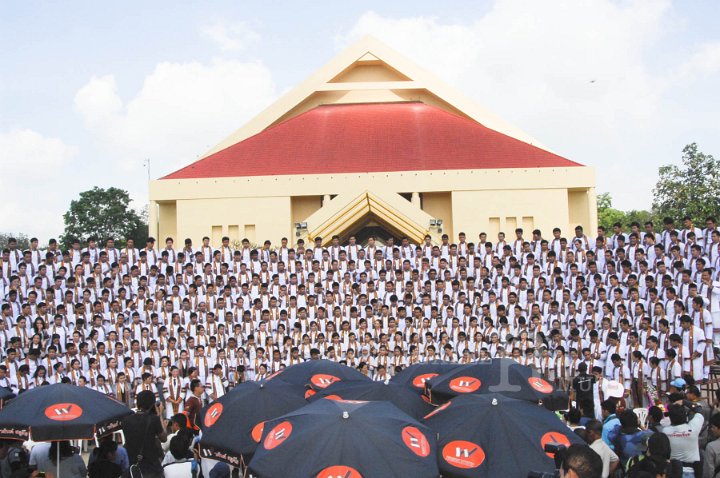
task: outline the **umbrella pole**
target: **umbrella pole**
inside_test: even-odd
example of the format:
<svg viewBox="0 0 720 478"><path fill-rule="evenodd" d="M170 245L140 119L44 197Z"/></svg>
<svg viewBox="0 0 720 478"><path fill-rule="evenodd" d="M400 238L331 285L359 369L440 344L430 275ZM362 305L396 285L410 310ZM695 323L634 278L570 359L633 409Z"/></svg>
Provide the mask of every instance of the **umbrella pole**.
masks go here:
<svg viewBox="0 0 720 478"><path fill-rule="evenodd" d="M56 447L57 455L56 460L57 458L56 467L56 478L60 478L60 443L56 441L57 446Z"/></svg>

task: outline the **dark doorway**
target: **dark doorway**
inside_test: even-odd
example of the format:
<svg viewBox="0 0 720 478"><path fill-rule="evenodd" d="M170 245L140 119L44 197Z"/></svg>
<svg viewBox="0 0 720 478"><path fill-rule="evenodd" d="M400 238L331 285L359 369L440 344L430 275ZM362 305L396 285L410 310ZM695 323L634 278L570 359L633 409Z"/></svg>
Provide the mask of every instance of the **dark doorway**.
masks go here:
<svg viewBox="0 0 720 478"><path fill-rule="evenodd" d="M368 243L368 239L372 236L375 238L375 242L383 245L387 243L387 240L393 236L392 234L380 226L375 226L369 225L359 230L354 234L357 243L364 246ZM393 241L396 243L398 241Z"/></svg>

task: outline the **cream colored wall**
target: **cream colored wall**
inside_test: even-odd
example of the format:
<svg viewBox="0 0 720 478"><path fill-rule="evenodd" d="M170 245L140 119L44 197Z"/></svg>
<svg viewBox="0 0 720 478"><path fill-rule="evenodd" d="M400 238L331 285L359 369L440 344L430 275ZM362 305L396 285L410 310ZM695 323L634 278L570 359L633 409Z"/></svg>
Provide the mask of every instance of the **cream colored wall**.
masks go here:
<svg viewBox="0 0 720 478"><path fill-rule="evenodd" d="M332 83L358 82L377 81L410 81L408 78L380 61L370 61L366 62L357 62L328 82Z"/></svg>
<svg viewBox="0 0 720 478"><path fill-rule="evenodd" d="M199 244L203 236L213 237L213 227L220 227L221 235L230 235L233 230L243 237L254 232L255 237L250 239L259 242L269 239L275 244L279 244L281 237L288 237L292 242L291 229L291 205L290 196L280 197L233 198L185 200L177 200L177 234L176 241L182 241L186 238L191 238L194 244ZM239 226L236 230L231 226Z"/></svg>
<svg viewBox="0 0 720 478"><path fill-rule="evenodd" d="M352 84L359 89L319 91L312 94L302 102L281 116L269 126L275 125L322 105L389 102L419 102L442 109L457 115L470 118L461 111L425 89L408 89L374 88L382 84L365 83L363 84Z"/></svg>
<svg viewBox="0 0 720 478"><path fill-rule="evenodd" d="M157 241L160 246L164 246L165 238L172 237L177 245L177 209L175 201L170 201L168 202L162 202L158 204L159 218L159 225Z"/></svg>
<svg viewBox="0 0 720 478"><path fill-rule="evenodd" d="M150 182L150 200L157 201L183 199L241 197L296 196L313 196L325 194L335 195L349 190L364 189L391 192L435 192L489 190L556 189L595 188L595 170L590 167L553 168L518 168L461 170L414 171L379 173L326 174L186 179L156 180Z"/></svg>
<svg viewBox="0 0 720 478"><path fill-rule="evenodd" d="M322 207L322 196L300 196L292 197L291 202L292 214L291 223L303 222L311 215L317 211Z"/></svg>
<svg viewBox="0 0 720 478"><path fill-rule="evenodd" d="M425 212L431 216L443 219L443 231L454 237L462 230L474 241L481 229L489 233L500 230L509 234L508 225L521 225L527 229L538 226L547 236L553 227L560 226L568 235L575 222L581 224L593 235L597 226L594 168L585 167L565 168L497 169L345 174L178 180L157 180L150 183L150 201L177 201L177 241L189 236L195 241L211 233L213 225L221 225L226 235L229 225L238 225L242 236L244 224L254 224L257 240L269 239L276 243L283 235L294 241L294 222L302 222L300 210L311 210L310 204L318 199L289 199L306 196L316 198L324 193L333 195L365 190L388 196L400 192L418 192L423 194ZM587 201L567 194L568 189L582 189ZM450 195L446 191L452 191L452 204L432 199ZM573 197L573 218L569 212L569 197ZM170 230L171 225L165 225L161 214L161 230Z"/></svg>
<svg viewBox="0 0 720 478"><path fill-rule="evenodd" d="M531 237L532 228L538 228L549 238L553 227L561 227L565 236L573 232L566 228L568 223L567 189L529 189L517 191L497 190L473 191L456 191L452 193L454 226L455 233L465 232L469 241L477 242L478 236L481 232L487 232L489 241L497 241L497 232L505 232L506 236L512 238L516 227L523 227L526 239Z"/></svg>
<svg viewBox="0 0 720 478"><path fill-rule="evenodd" d="M454 204L451 192L424 192L422 195L422 209L433 218L438 219L442 219L442 233L446 234L450 237L454 237L453 219L453 212Z"/></svg>
<svg viewBox="0 0 720 478"><path fill-rule="evenodd" d="M586 189L581 190L568 190L569 226L573 229L578 225L582 225L586 232L595 233L594 229L591 232L588 228L590 224L590 191Z"/></svg>

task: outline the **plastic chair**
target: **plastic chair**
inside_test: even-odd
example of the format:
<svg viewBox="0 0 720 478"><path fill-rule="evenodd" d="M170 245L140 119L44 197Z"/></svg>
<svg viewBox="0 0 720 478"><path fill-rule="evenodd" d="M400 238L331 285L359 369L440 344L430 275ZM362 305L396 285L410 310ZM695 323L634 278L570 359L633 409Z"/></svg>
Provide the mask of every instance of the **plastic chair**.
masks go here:
<svg viewBox="0 0 720 478"><path fill-rule="evenodd" d="M192 460L177 462L168 464L163 467L164 478L188 478L192 476Z"/></svg>
<svg viewBox="0 0 720 478"><path fill-rule="evenodd" d="M113 440L117 442L119 446L120 445L124 445L125 443L125 439L124 434L122 429L117 431L112 434L113 438ZM98 437L97 434L94 438L95 442L95 446L98 447L100 446L100 442Z"/></svg>
<svg viewBox="0 0 720 478"><path fill-rule="evenodd" d="M634 408L633 411L637 417L638 419L639 424L641 428L646 428L647 425L648 411L646 408Z"/></svg>

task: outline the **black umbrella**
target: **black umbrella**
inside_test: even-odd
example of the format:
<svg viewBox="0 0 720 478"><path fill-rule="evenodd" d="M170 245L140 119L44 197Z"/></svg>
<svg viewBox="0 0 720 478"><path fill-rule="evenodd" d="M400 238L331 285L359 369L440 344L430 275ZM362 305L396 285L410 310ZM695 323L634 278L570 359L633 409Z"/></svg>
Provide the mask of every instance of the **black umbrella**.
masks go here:
<svg viewBox="0 0 720 478"><path fill-rule="evenodd" d="M224 461L235 466L246 462L255 451L263 431L264 423L268 420L278 417L308 404L304 397L305 388L278 380L277 381L243 382L219 399L203 408L200 414L199 423L202 433L200 444L204 456Z"/></svg>
<svg viewBox="0 0 720 478"><path fill-rule="evenodd" d="M510 398L500 394L469 395L453 398L426 417L424 423L438 433L438 454L439 466L443 477L494 477L525 478L529 471L552 471L555 467L553 456L544 451L545 444L552 443L566 446L584 442L562 422L555 414L536 404L523 400Z"/></svg>
<svg viewBox="0 0 720 478"><path fill-rule="evenodd" d="M122 417L133 414L131 410L125 405L103 394L89 388L66 384L55 384L35 388L21 394L0 411L0 438L24 440L45 441L90 439L97 435L105 435L120 429Z"/></svg>
<svg viewBox="0 0 720 478"><path fill-rule="evenodd" d="M133 413L126 405L90 388L66 384L54 384L31 389L21 394L0 411L0 438L40 441L82 440L109 434L121 428L121 419ZM58 471L60 463L58 446Z"/></svg>
<svg viewBox="0 0 720 478"><path fill-rule="evenodd" d="M420 363L409 366L398 373L391 378L391 382L410 387L417 392L422 393L425 391L425 382L437 376L442 375L462 366L456 363L439 360L435 360L427 362Z"/></svg>
<svg viewBox="0 0 720 478"><path fill-rule="evenodd" d="M425 383L430 397L433 403L441 403L455 396L466 394L489 393L500 393L509 397L532 401L536 402L551 395L555 389L550 383L541 377L537 376L531 368L518 363L510 359L494 359L490 361L482 361L460 367L442 375L432 378Z"/></svg>
<svg viewBox="0 0 720 478"><path fill-rule="evenodd" d="M0 403L3 403L15 397L15 395L9 388L5 387L0 387Z"/></svg>
<svg viewBox="0 0 720 478"><path fill-rule="evenodd" d="M282 369L271 376L268 380L280 380L297 385L308 386L317 391L326 388L335 382L344 381L361 381L368 382L372 380L353 368L328 360L311 360Z"/></svg>
<svg viewBox="0 0 720 478"><path fill-rule="evenodd" d="M392 477L435 478L439 475L434 434L426 427L413 419L388 402L375 402L319 400L300 409L267 423L262 441L249 465L250 470L263 478L337 476L352 478Z"/></svg>
<svg viewBox="0 0 720 478"><path fill-rule="evenodd" d="M368 401L387 401L392 403L404 412L416 419L420 419L430 412L434 407L428 403L419 395L406 386L393 383L354 381L346 382L340 381L318 392L309 401L323 398Z"/></svg>

